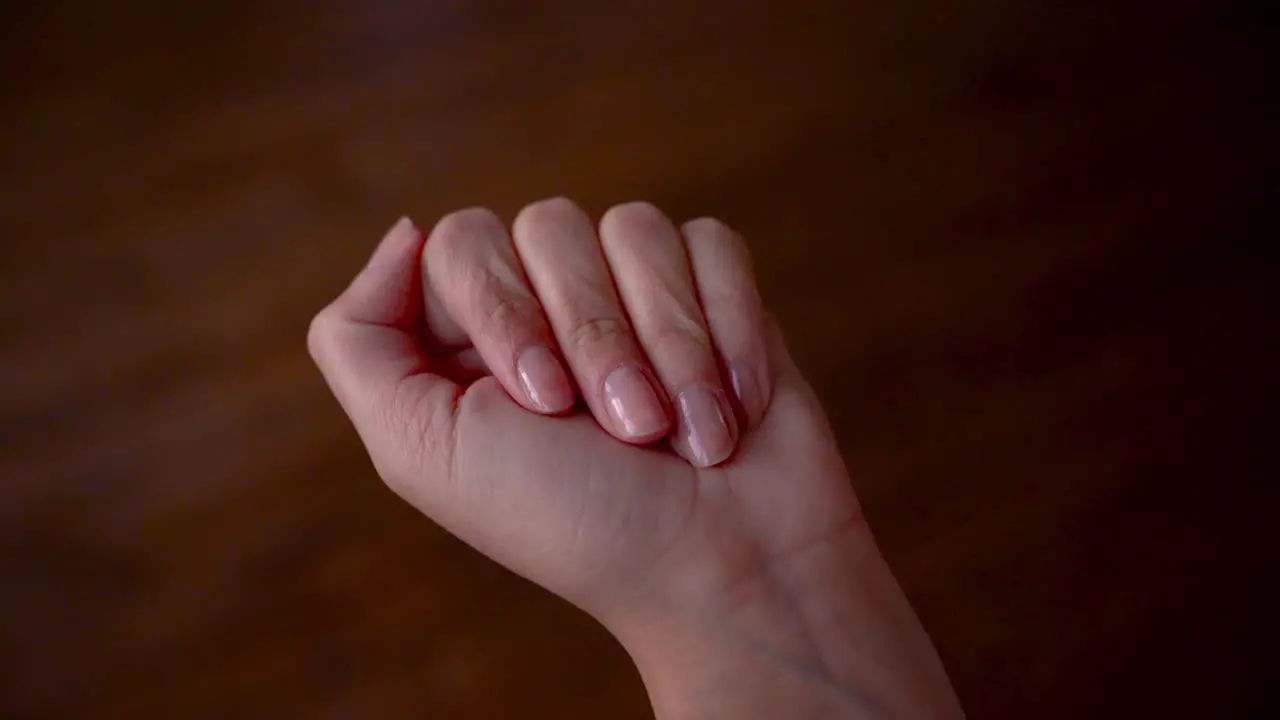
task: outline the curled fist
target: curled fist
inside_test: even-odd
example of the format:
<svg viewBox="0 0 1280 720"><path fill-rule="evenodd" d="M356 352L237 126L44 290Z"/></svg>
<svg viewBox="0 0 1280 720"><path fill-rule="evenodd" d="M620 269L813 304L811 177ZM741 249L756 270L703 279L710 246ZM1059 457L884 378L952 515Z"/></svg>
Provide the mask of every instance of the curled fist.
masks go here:
<svg viewBox="0 0 1280 720"><path fill-rule="evenodd" d="M678 226L646 202L615 206L596 224L572 202L554 198L527 206L510 227L484 208L459 211L440 220L426 238L408 219L394 226L348 289L312 321L309 348L387 485L412 505L478 550L586 610L613 632L639 665L659 717L951 717L961 714L934 650L875 547L822 409L792 361L760 302L746 245L722 222L703 218Z"/></svg>

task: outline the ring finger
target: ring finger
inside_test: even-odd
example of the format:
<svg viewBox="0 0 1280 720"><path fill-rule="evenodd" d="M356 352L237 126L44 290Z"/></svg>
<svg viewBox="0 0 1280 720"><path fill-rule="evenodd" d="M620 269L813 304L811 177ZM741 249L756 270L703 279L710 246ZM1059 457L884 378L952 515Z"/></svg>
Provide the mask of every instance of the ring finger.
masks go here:
<svg viewBox="0 0 1280 720"><path fill-rule="evenodd" d="M706 467L718 464L731 456L738 436L734 413L723 385L710 333L699 299L681 233L660 210L647 203L630 203L611 208L600 221L600 239L620 292L641 343L655 367L675 406L677 426L672 442L673 448L695 466Z"/></svg>
<svg viewBox="0 0 1280 720"><path fill-rule="evenodd" d="M576 205L564 199L552 199L532 204L520 212L513 224L514 241L529 278L545 310L563 354L589 407L602 426L622 441L647 444L664 436L672 426L664 397L643 350L634 335L616 291L591 221Z"/></svg>

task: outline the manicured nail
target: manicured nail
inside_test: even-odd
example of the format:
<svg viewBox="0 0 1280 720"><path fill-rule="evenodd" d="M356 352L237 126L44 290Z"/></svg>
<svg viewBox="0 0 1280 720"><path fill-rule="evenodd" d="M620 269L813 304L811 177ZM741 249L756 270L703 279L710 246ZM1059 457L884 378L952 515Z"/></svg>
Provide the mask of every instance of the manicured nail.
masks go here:
<svg viewBox="0 0 1280 720"><path fill-rule="evenodd" d="M751 365L736 364L729 368L730 381L735 398L748 423L758 420L764 411L765 400L763 387L757 373Z"/></svg>
<svg viewBox="0 0 1280 720"><path fill-rule="evenodd" d="M684 388L677 397L678 425L673 444L676 450L693 464L700 467L710 467L727 459L733 452L736 423L721 391L714 390L706 385L699 383Z"/></svg>
<svg viewBox="0 0 1280 720"><path fill-rule="evenodd" d="M669 426L668 418L652 384L639 369L632 366L624 366L615 370L606 378L603 390L610 413L623 434L635 438L647 437L664 432Z"/></svg>
<svg viewBox="0 0 1280 720"><path fill-rule="evenodd" d="M563 367L555 354L546 347L536 346L524 350L517 359L516 369L530 402L540 411L551 413L561 412L570 408L574 402L574 393Z"/></svg>

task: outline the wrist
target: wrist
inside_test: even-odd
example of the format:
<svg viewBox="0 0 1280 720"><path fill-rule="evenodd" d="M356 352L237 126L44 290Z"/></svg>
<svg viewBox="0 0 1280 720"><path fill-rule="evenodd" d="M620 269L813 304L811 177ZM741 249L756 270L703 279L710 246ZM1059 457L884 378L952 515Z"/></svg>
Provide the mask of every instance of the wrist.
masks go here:
<svg viewBox="0 0 1280 720"><path fill-rule="evenodd" d="M655 630L650 638L624 644L636 664L658 720L749 720L785 717L800 720L823 718L858 718L878 716L873 702L855 687L842 684L812 655L792 655L778 650L748 632L692 628Z"/></svg>
<svg viewBox="0 0 1280 720"><path fill-rule="evenodd" d="M958 717L961 713L937 656L864 525L858 524L841 536L759 573L729 596L675 604L663 612L611 627L638 667L659 720L777 718Z"/></svg>

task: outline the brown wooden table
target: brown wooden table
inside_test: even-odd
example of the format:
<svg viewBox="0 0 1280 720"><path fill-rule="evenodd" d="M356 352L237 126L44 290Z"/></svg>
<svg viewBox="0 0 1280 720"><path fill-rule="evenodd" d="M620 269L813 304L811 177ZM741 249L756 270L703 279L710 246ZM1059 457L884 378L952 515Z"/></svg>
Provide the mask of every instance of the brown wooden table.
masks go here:
<svg viewBox="0 0 1280 720"><path fill-rule="evenodd" d="M640 681L621 650L591 620L457 543L384 490L303 349L309 316L339 290L397 215L407 212L425 224L459 205L488 204L509 218L526 200L566 193L597 213L616 201L650 198L679 218L714 213L739 226L757 253L764 288L834 419L873 527L939 647L970 713L980 718L1237 717L1274 692L1274 651L1263 644L1277 476L1265 468L1276 443L1263 429L1275 394L1274 313L1265 310L1273 274L1254 245L1275 243L1264 228L1274 115L1264 97L1261 3L1122 2L734 3L458 2L15 2L0 5L0 621L0 716L8 718L644 718L649 713Z"/></svg>

